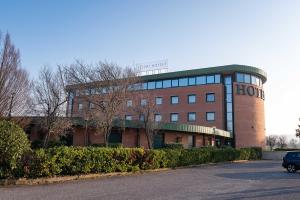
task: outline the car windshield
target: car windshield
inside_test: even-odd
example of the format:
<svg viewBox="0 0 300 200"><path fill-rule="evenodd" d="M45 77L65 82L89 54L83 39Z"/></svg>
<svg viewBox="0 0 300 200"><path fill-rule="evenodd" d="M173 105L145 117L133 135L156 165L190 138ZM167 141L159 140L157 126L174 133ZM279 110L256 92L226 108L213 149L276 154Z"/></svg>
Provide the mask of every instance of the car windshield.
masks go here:
<svg viewBox="0 0 300 200"><path fill-rule="evenodd" d="M300 157L300 152L289 152L286 154L286 158L287 157L291 158Z"/></svg>

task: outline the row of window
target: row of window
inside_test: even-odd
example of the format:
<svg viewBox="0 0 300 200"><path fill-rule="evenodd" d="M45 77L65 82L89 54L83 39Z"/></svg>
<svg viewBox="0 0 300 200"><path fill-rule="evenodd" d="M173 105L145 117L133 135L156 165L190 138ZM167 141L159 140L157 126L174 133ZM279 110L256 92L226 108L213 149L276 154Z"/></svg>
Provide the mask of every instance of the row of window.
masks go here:
<svg viewBox="0 0 300 200"><path fill-rule="evenodd" d="M252 85L262 86L262 80L256 76L248 74L240 73L236 73L236 82L243 83L254 84Z"/></svg>
<svg viewBox="0 0 300 200"><path fill-rule="evenodd" d="M151 81L143 83L142 89L146 90L147 89L149 90L154 89L169 88L180 87L197 85L212 84L221 83L221 76L220 74L216 74L214 75L201 76L193 77L187 77L176 79L169 79L165 80Z"/></svg>
<svg viewBox="0 0 300 200"><path fill-rule="evenodd" d="M215 93L207 93L206 96L206 102L215 102ZM189 105L190 104L192 104L196 103L196 95L194 94L192 94L187 96ZM179 104L179 96L171 96L170 99L170 103L173 104ZM156 97L155 100L156 105L162 105L163 103L163 97ZM145 106L147 104L147 100L145 99L141 99L140 105ZM127 100L127 107L132 107L133 105L133 101L131 100Z"/></svg>
<svg viewBox="0 0 300 200"><path fill-rule="evenodd" d="M188 112L187 115L187 121L191 122L195 122L196 120L196 112ZM178 122L179 120L179 113L170 113L170 122ZM206 112L206 120L209 121L215 121L215 112ZM160 114L155 114L154 116L154 120L155 122L159 122L162 121L162 115ZM140 121L144 121L145 120L145 116L144 115L140 115L139 118ZM132 120L132 115L126 115L125 118L127 120Z"/></svg>
<svg viewBox="0 0 300 200"><path fill-rule="evenodd" d="M188 77L176 79L160 80L156 81L152 81L141 83L134 84L130 86L129 85L129 89L134 90L147 90L166 88L182 87L187 86L199 85L212 84L221 83L221 77L220 73L215 75L200 76L194 77ZM109 92L110 88L104 87L102 88L98 88L86 89L82 91L76 90L75 92L75 96L84 95L104 94ZM70 92L70 96L74 96L74 92Z"/></svg>

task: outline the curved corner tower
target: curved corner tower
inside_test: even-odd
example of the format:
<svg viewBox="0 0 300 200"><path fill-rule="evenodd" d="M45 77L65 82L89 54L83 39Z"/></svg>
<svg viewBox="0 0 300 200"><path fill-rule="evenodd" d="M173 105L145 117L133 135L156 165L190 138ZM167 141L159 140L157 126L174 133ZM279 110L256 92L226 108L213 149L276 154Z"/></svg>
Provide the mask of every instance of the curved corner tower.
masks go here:
<svg viewBox="0 0 300 200"><path fill-rule="evenodd" d="M260 69L248 66L237 66L237 69L234 75L234 80L232 84L233 96L233 118L234 122L233 131L234 135L235 147L239 148L252 146L263 147L265 146L265 121L264 104L265 96L263 88L263 84L267 81L266 73Z"/></svg>

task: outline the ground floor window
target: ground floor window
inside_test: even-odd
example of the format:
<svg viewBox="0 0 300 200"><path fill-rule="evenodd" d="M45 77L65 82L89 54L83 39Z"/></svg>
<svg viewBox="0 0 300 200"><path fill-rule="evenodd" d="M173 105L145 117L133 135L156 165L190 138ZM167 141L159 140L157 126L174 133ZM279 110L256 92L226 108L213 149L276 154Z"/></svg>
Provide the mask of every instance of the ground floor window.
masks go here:
<svg viewBox="0 0 300 200"><path fill-rule="evenodd" d="M117 131L112 131L110 135L109 136L109 143L122 143L122 136L121 132Z"/></svg>
<svg viewBox="0 0 300 200"><path fill-rule="evenodd" d="M156 148L162 148L164 145L164 134L162 133L158 133L160 134L156 134L154 137L153 147Z"/></svg>

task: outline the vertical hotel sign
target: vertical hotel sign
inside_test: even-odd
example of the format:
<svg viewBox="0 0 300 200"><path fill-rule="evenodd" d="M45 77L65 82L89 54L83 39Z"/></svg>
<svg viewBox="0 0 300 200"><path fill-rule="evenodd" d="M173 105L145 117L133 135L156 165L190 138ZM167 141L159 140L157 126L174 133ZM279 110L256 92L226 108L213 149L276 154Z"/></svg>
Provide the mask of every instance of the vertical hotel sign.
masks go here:
<svg viewBox="0 0 300 200"><path fill-rule="evenodd" d="M167 59L163 59L165 60L153 61L144 63L140 63L135 65L135 70L136 70L138 75L140 76L156 74L164 73L168 72L168 61Z"/></svg>

